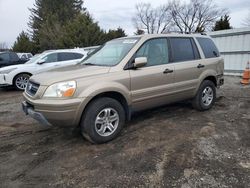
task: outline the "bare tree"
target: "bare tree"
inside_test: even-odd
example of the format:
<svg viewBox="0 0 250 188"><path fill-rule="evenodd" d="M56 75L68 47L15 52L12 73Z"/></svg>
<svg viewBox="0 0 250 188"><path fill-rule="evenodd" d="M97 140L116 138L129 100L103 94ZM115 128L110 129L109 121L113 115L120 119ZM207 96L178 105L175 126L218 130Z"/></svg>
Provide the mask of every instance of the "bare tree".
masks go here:
<svg viewBox="0 0 250 188"><path fill-rule="evenodd" d="M216 20L227 13L225 9L221 9L211 0L192 0L188 3L183 3L179 0L173 0L168 3L157 8L153 8L151 4L141 3L136 5L136 14L133 19L133 22L137 30L143 30L147 33L163 33L169 31L177 31L182 33L201 32L207 30L211 30Z"/></svg>
<svg viewBox="0 0 250 188"><path fill-rule="evenodd" d="M218 18L222 15L226 13L226 9L221 9L213 3L213 0L192 0L188 3L182 3L181 4L179 0L172 0L169 5L170 9L170 13L175 26L181 33L202 32L206 30L210 30Z"/></svg>
<svg viewBox="0 0 250 188"><path fill-rule="evenodd" d="M161 33L165 32L167 28L170 24L171 23L170 20L168 12L169 8L169 6L167 5L163 5L156 8L153 8L151 4L149 3L140 3L136 5L136 9L137 13L136 14L133 18L132 20L137 30L142 30L149 34L157 33Z"/></svg>
<svg viewBox="0 0 250 188"><path fill-rule="evenodd" d="M250 27L250 9L247 16L243 21L243 24L242 25L246 27Z"/></svg>

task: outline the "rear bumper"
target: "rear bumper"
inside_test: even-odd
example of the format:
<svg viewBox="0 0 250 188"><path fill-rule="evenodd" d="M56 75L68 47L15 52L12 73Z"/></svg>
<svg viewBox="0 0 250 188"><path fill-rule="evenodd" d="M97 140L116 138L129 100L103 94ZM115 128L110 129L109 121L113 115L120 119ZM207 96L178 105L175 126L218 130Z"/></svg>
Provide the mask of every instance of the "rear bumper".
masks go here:
<svg viewBox="0 0 250 188"><path fill-rule="evenodd" d="M223 85L224 83L224 75L217 75L217 80L216 78L217 82L217 87L219 87Z"/></svg>

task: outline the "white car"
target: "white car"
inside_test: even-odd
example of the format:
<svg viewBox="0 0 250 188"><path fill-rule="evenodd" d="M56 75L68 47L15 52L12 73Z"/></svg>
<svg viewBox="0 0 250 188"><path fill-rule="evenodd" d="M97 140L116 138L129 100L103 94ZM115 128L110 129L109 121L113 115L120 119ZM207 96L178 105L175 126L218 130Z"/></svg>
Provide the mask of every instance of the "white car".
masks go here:
<svg viewBox="0 0 250 188"><path fill-rule="evenodd" d="M88 56L87 55L90 50L88 49L81 48L83 49L81 49L77 48L79 49L61 50L56 50L46 51L32 58L27 62L25 64L9 66L8 67L0 68L0 87L3 86L9 86L13 85L16 89L20 90L24 90L26 87L29 79L32 75L50 70L52 69L70 65L73 65L78 63Z"/></svg>
<svg viewBox="0 0 250 188"><path fill-rule="evenodd" d="M17 55L18 55L20 59L25 60L29 60L34 56L30 53L17 53Z"/></svg>

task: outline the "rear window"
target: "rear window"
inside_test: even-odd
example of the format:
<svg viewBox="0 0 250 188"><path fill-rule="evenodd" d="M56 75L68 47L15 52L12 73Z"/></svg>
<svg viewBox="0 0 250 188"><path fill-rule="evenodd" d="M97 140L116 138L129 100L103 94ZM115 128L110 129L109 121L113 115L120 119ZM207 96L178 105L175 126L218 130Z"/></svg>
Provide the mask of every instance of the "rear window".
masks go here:
<svg viewBox="0 0 250 188"><path fill-rule="evenodd" d="M171 45L172 59L171 57L172 62L188 61L198 59L200 58L197 48L192 38L169 38L170 44Z"/></svg>
<svg viewBox="0 0 250 188"><path fill-rule="evenodd" d="M210 58L219 57L220 55L220 54L217 48L212 40L208 38L205 38L197 37L197 39L202 49L205 56L205 58Z"/></svg>

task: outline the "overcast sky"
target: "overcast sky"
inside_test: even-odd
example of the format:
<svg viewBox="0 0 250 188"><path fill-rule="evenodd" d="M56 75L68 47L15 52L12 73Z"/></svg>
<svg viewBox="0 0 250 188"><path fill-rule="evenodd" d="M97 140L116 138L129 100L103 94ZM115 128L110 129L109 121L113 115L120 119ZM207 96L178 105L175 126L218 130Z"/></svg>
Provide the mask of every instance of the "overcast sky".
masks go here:
<svg viewBox="0 0 250 188"><path fill-rule="evenodd" d="M84 5L88 10L94 18L100 25L105 30L118 28L119 26L125 29L126 34L131 35L135 30L131 21L133 15L135 10L135 4L141 2L151 2L152 5L156 7L167 2L167 0L155 0L151 1L147 0L126 0L122 1L118 0L85 0ZM0 0L0 43L4 42L10 47L12 46L18 35L22 30L27 31L30 12L27 8L32 8L35 0ZM242 22L247 15L250 8L250 4L249 0L215 0L215 1L219 7L228 9L230 13L231 21L231 25L236 28L242 27Z"/></svg>

